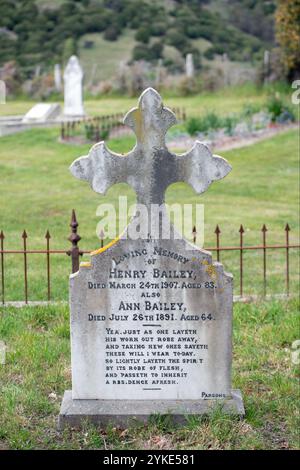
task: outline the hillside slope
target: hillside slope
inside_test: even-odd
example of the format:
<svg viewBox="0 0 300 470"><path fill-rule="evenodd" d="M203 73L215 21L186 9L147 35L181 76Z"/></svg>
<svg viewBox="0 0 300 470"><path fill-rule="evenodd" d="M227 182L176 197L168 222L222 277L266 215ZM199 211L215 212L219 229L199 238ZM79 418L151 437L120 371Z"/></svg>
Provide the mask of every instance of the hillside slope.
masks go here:
<svg viewBox="0 0 300 470"><path fill-rule="evenodd" d="M226 53L230 60L242 62L254 62L261 59L264 48L272 46L273 40L273 15L276 1L254 0L170 0L166 1L156 0L30 0L0 0L0 38L1 42L0 59L0 66L8 61L15 60L25 75L31 74L37 64L47 69L57 62L65 62L72 53L80 54L83 61L89 64L95 60L104 67L103 79L115 71L120 60L144 60L154 63L161 58L165 66L174 72L181 71L186 53L193 52L196 68L201 68L203 61L212 60Z"/></svg>

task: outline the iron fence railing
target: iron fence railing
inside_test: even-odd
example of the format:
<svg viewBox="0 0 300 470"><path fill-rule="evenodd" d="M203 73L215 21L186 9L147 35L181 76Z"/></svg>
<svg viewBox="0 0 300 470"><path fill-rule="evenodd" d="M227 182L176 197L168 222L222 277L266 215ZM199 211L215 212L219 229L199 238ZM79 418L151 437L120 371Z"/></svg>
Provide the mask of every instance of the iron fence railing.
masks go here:
<svg viewBox="0 0 300 470"><path fill-rule="evenodd" d="M122 135L125 133L130 133L131 131L128 127L123 124L123 120L124 114L119 113L117 114L106 115L100 116L88 117L80 119L69 120L61 123L60 136L61 141L66 142L74 140L78 136L84 136L86 140L98 142L111 137L117 137ZM172 110L175 114L178 120L184 122L186 119L186 112L184 108L173 108Z"/></svg>
<svg viewBox="0 0 300 470"><path fill-rule="evenodd" d="M0 253L1 293L0 299L5 305L5 293L6 283L5 260L6 256L10 254L18 254L23 256L24 301L28 304L28 255L35 254L45 255L46 267L47 291L47 301L51 301L51 255L56 254L68 255L71 260L71 273L78 272L80 261L80 257L84 254L90 253L90 250L81 250L78 245L81 238L77 231L78 224L75 212L73 209L70 223L71 233L68 239L72 245L70 249L62 250L54 250L50 248L50 244L51 236L48 229L45 235L45 249L27 249L27 243L28 235L25 229L22 234L23 244L23 248L18 250L5 248L5 235L3 231L0 231ZM263 295L266 296L267 286L267 250L285 250L285 294L290 295L290 249L300 249L300 244L290 243L289 239L290 227L287 223L285 227L285 243L281 244L267 244L267 226L264 224L261 230L262 236L262 243L258 245L244 245L244 227L240 224L239 233L239 244L235 246L225 246L221 245L221 231L218 224L214 232L216 238L216 242L215 246L205 247L205 249L212 252L216 252L216 258L220 263L222 252L234 251L239 253L239 295L243 298L244 292L244 276L245 272L244 263L244 255L246 251L262 251L262 269ZM197 230L194 226L192 233L193 242L197 244ZM105 234L101 230L101 247L103 247Z"/></svg>

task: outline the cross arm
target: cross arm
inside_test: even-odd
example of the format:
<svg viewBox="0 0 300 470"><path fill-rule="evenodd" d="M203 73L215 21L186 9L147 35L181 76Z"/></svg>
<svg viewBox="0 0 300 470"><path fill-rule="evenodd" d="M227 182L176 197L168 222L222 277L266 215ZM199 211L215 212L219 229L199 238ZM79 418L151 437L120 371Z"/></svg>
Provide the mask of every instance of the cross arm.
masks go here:
<svg viewBox="0 0 300 470"><path fill-rule="evenodd" d="M192 186L195 191L199 194L205 192L212 182L223 178L231 171L231 167L227 161L223 158L213 154L207 146L199 141L196 141L191 150L175 157L178 171L178 181L184 181Z"/></svg>
<svg viewBox="0 0 300 470"><path fill-rule="evenodd" d="M114 184L127 181L126 175L129 173L130 159L129 155L125 155L125 156L111 152L106 146L104 142L100 142L92 147L92 148L87 156L83 156L77 159L71 164L70 171L75 178L88 181L93 190L98 193L103 194Z"/></svg>

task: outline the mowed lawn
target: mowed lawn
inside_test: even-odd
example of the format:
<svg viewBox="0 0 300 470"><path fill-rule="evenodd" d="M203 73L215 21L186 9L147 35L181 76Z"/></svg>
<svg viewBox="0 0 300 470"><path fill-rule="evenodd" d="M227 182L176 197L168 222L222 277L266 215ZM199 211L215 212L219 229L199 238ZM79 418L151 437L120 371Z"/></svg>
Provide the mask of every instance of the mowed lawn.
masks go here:
<svg viewBox="0 0 300 470"><path fill-rule="evenodd" d="M224 415L219 408L209 417L189 420L186 426L178 428L171 424L168 418L154 417L148 426L140 425L122 429L109 426L105 430L86 425L82 430L69 429L59 434L56 428L56 422L64 389L71 389L69 314L67 306L27 307L21 309L5 308L0 316L0 337L7 347L6 365L0 365L0 449L206 449L299 449L299 368L292 360L292 344L298 337L298 301L291 300L234 305L233 344L233 387L242 390L246 413L244 420Z"/></svg>
<svg viewBox="0 0 300 470"><path fill-rule="evenodd" d="M118 197L127 195L129 207L135 200L134 192L127 184L113 186L104 197L94 193L87 183L76 180L67 169L74 159L88 152L90 145L79 146L58 143L58 129L44 130L34 130L2 138L0 144L0 230L4 231L6 249L22 249L22 230L27 229L27 249L45 249L45 232L50 229L52 249L68 249L70 244L67 240L70 230L69 226L71 211L75 207L79 224L78 231L82 237L80 248L86 250L94 250L100 245L95 231L100 218L95 214L100 203L113 203L117 211L120 232L126 224L126 214L118 214ZM176 183L167 190L167 203L203 203L205 212L205 247L215 247L215 228L218 223L221 229L221 244L233 246L239 243L239 229L241 222L245 228L244 239L245 245L261 244L262 238L261 228L263 224L268 225L267 242L275 244L284 243L285 237L284 227L287 222L291 225L290 243L298 243L298 167L297 153L298 143L297 131L290 131L245 148L221 153L232 165L232 172L223 180L213 183L205 194L198 196L186 183ZM23 300L23 258L19 255L8 254L5 258L5 291L7 300ZM46 291L46 260L44 255L31 254L28 259L29 300L44 300ZM282 293L285 289L285 250L268 252L267 261L268 293ZM70 269L70 259L65 255L52 255L52 299L67 299L68 277ZM244 255L245 279L245 292L261 294L262 290L262 252L248 252ZM235 275L235 292L238 293L239 253L226 252L221 257L226 269ZM134 144L133 136L109 141L109 148L119 152L128 151ZM293 251L290 256L291 290L297 293L297 252Z"/></svg>
<svg viewBox="0 0 300 470"><path fill-rule="evenodd" d="M202 115L210 111L214 111L220 115L225 115L241 112L245 105L256 105L260 107L264 105L271 94L274 95L275 89L272 87L257 87L250 84L240 86L230 87L212 92L208 92L204 91L196 95L180 97L180 96L169 95L169 91L162 91L161 94L164 100L164 104L169 107L175 107L184 108L188 117ZM136 106L137 101L137 97L130 98L126 96L103 96L97 99L86 96L85 101L85 109L88 115L98 116L117 113L126 113L131 107ZM0 105L0 116L25 114L36 102L22 99L12 100L8 97L6 105ZM280 91L281 98L289 105L290 99L286 92L286 89L277 87ZM61 96L56 101L63 105L63 97Z"/></svg>
<svg viewBox="0 0 300 470"><path fill-rule="evenodd" d="M2 138L0 142L0 229L5 233L5 248L22 249L22 232L25 228L28 234L27 245L29 249L45 249L45 232L49 229L51 236L51 249L68 249L70 244L67 240L70 230L69 225L71 210L75 207L79 223L79 232L82 237L80 247L85 250L93 250L100 245L95 231L100 218L95 214L100 203L112 203L116 208L119 221L119 232L126 226L126 214L118 214L118 199L120 195L127 196L129 205L135 202L134 192L127 184L113 186L104 197L93 192L87 183L76 180L67 169L74 159L88 152L90 145L77 146L58 142L59 129L38 129ZM248 147L221 153L232 165L232 171L225 179L212 184L205 194L198 196L188 184L178 183L167 189L167 203L203 203L205 212L205 247L215 247L215 228L218 223L221 229L221 244L233 246L239 243L239 228L242 223L245 229L244 240L245 245L261 244L262 238L261 228L264 223L268 226L267 242L275 244L283 243L285 239L285 223L291 224L290 243L298 243L298 140L297 131L289 131L283 134ZM7 300L20 300L24 297L22 256L8 254L5 258L5 292ZM33 254L28 257L29 300L44 300L46 293L46 279L45 256ZM285 291L285 250L267 252L268 293L281 293ZM52 285L52 299L67 299L68 276L70 269L70 259L65 255L53 255L51 261ZM245 293L262 293L262 252L247 251L244 256L245 278ZM226 269L235 275L235 293L238 293L239 279L239 253L226 252L220 257ZM127 152L134 144L133 136L108 141L109 148L119 152ZM291 280L291 290L297 293L297 252L293 251L290 258Z"/></svg>

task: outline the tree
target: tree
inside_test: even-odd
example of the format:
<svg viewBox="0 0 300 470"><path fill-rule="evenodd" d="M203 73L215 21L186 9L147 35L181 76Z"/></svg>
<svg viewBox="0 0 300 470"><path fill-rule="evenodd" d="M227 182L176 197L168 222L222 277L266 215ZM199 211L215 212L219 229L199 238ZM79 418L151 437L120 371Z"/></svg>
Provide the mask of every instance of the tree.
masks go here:
<svg viewBox="0 0 300 470"><path fill-rule="evenodd" d="M278 6L275 13L276 29L276 38L279 44L281 51L281 57L286 73L287 78L291 80L295 78L300 72L300 57L299 53L300 35L300 0L278 0Z"/></svg>
<svg viewBox="0 0 300 470"><path fill-rule="evenodd" d="M150 37L151 33L150 28L145 26L141 26L137 31L135 35L135 39L140 42L145 43L145 44L149 42Z"/></svg>

